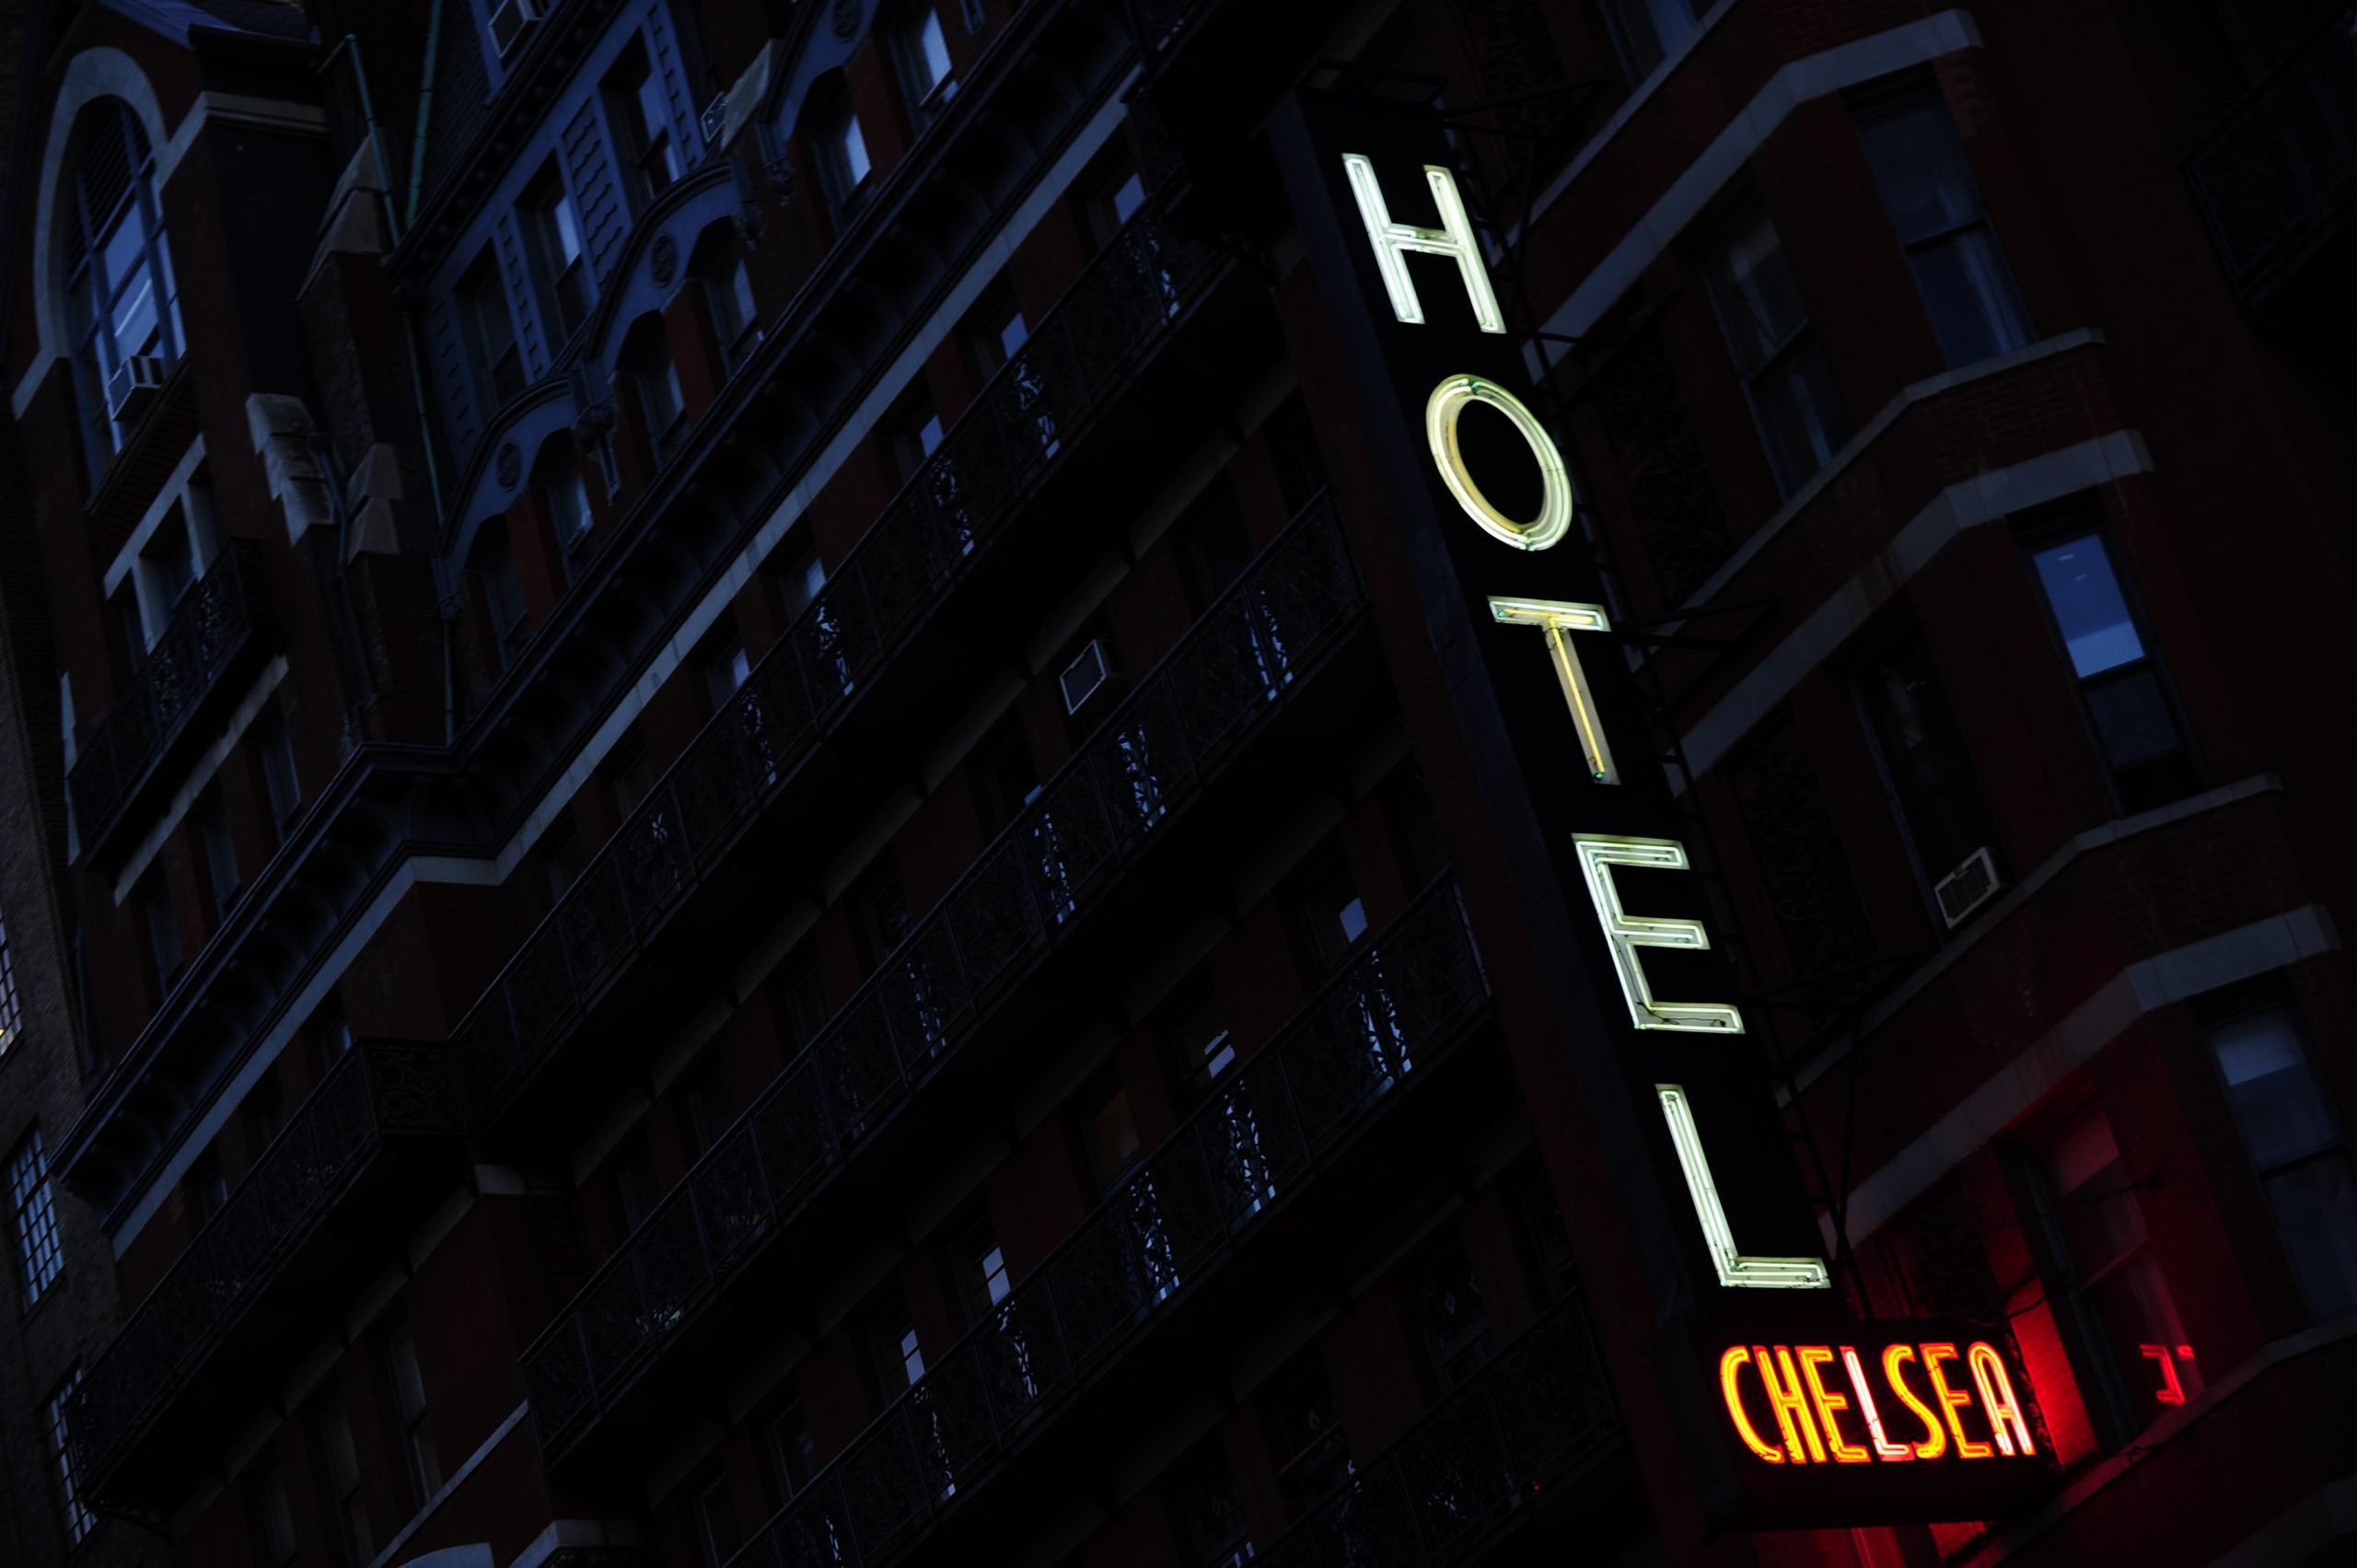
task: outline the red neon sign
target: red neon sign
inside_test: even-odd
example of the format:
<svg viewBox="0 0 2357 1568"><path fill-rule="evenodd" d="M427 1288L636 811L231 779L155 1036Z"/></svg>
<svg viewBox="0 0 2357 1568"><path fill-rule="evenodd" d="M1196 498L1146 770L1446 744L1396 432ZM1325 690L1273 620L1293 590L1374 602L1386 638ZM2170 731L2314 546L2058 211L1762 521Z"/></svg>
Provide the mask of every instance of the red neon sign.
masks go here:
<svg viewBox="0 0 2357 1568"><path fill-rule="evenodd" d="M1736 1438L1762 1464L1783 1466L1857 1465L2038 1457L2038 1450L2006 1357L1990 1342L1903 1341L1885 1344L1876 1358L1850 1344L1732 1344L1718 1358L1722 1401Z"/></svg>
<svg viewBox="0 0 2357 1568"><path fill-rule="evenodd" d="M2173 1348L2165 1344L2146 1343L2138 1345L2140 1354L2157 1363L2161 1384L2153 1393L2158 1403L2174 1406L2184 1405L2188 1397L2177 1367L2177 1361L2181 1358L2189 1367L2194 1362L2193 1349L2189 1344L2179 1344Z"/></svg>

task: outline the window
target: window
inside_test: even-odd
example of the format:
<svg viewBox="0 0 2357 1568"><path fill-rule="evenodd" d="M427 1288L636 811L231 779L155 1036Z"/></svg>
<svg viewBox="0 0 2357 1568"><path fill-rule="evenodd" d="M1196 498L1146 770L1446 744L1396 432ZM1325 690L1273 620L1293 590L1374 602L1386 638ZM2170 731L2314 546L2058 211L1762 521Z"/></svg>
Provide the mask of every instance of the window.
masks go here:
<svg viewBox="0 0 2357 1568"><path fill-rule="evenodd" d="M84 1498L76 1471L68 1424L68 1409L83 1377L78 1363L48 1398L43 1408L42 1428L49 1461L66 1537L70 1546L79 1546L96 1528L97 1518Z"/></svg>
<svg viewBox="0 0 2357 1568"><path fill-rule="evenodd" d="M633 1132L614 1157L611 1169L618 1208L626 1230L636 1231L652 1211L660 1196L651 1151L643 1127Z"/></svg>
<svg viewBox="0 0 2357 1568"><path fill-rule="evenodd" d="M2203 1385L2149 1238L2136 1192L2145 1184L2127 1170L2109 1124L2099 1108L2080 1112L2039 1150L2036 1176L2046 1235L2063 1278L2058 1306L2073 1320L2096 1372L2096 1385L2123 1440Z"/></svg>
<svg viewBox="0 0 2357 1568"><path fill-rule="evenodd" d="M899 947L913 923L901 876L888 857L865 872L851 894L855 937L864 969L872 970Z"/></svg>
<svg viewBox="0 0 2357 1568"><path fill-rule="evenodd" d="M1457 1388L1490 1358L1491 1342L1483 1295L1459 1234L1448 1225L1423 1252L1411 1272L1411 1283L1415 1309L1443 1388Z"/></svg>
<svg viewBox="0 0 2357 1568"><path fill-rule="evenodd" d="M706 638L698 654L697 661L711 711L715 713L724 708L750 676L751 662L740 630L732 617L722 621Z"/></svg>
<svg viewBox="0 0 2357 1568"><path fill-rule="evenodd" d="M184 1180L184 1189L194 1222L200 1227L209 1224L227 1204L230 1191L215 1150L208 1147L195 1158Z"/></svg>
<svg viewBox="0 0 2357 1568"><path fill-rule="evenodd" d="M1857 686L1878 754L1923 877L1936 885L1980 848L1993 848L1991 825L1974 773L1965 738L1949 705L1944 685L1920 629L1910 621L1862 665Z"/></svg>
<svg viewBox="0 0 2357 1568"><path fill-rule="evenodd" d="M992 289L970 317L967 333L970 352L980 380L986 381L1020 351L1028 337L1028 325L1010 289L1003 285Z"/></svg>
<svg viewBox="0 0 2357 1568"><path fill-rule="evenodd" d="M548 443L534 468L533 482L535 493L561 557L568 563L586 540L595 524L584 477L575 449L562 438Z"/></svg>
<svg viewBox="0 0 2357 1568"><path fill-rule="evenodd" d="M524 386L523 366L509 307L492 249L487 247L458 281L455 301L471 360L488 408L496 409L519 395Z"/></svg>
<svg viewBox="0 0 2357 1568"><path fill-rule="evenodd" d="M1287 902L1296 935L1317 979L1322 980L1339 968L1369 928L1368 917L1339 842L1329 840L1293 879Z"/></svg>
<svg viewBox="0 0 2357 1568"><path fill-rule="evenodd" d="M1765 210L1755 206L1747 210L1706 260L1710 292L1732 359L1741 378L1782 493L1789 495L1819 470L1849 435L1847 418L1776 230Z"/></svg>
<svg viewBox="0 0 2357 1568"><path fill-rule="evenodd" d="M562 900L579 876L586 864L586 853L582 839L570 818L562 818L552 823L547 836L536 854L551 905Z"/></svg>
<svg viewBox="0 0 2357 1568"><path fill-rule="evenodd" d="M627 819L654 790L658 778L653 759L637 732L632 730L618 742L605 770L618 819Z"/></svg>
<svg viewBox="0 0 2357 1568"><path fill-rule="evenodd" d="M331 995L315 1013L305 1029L314 1056L315 1078L323 1078L326 1073L351 1052L355 1040L339 1000Z"/></svg>
<svg viewBox="0 0 2357 1568"><path fill-rule="evenodd" d="M2018 348L2030 340L2026 314L1990 222L1958 134L1934 84L1927 80L1857 108L1859 134L1885 207L1906 253L1947 366L1963 366Z"/></svg>
<svg viewBox="0 0 2357 1568"><path fill-rule="evenodd" d="M250 743L263 788L273 844L279 842L301 806L301 795L292 746L280 705L274 700L264 706L254 720Z"/></svg>
<svg viewBox="0 0 2357 1568"><path fill-rule="evenodd" d="M1207 1096L1216 1081L1235 1064L1237 1055L1225 1022L1226 1016L1208 965L1200 965L1180 981L1158 1009L1161 1030L1177 1079L1180 1103L1190 1108Z"/></svg>
<svg viewBox="0 0 2357 1568"><path fill-rule="evenodd" d="M386 1341L387 1368L413 1497L420 1508L441 1489L444 1475L428 1409L422 1369L412 1331L405 1322L393 1327Z"/></svg>
<svg viewBox="0 0 2357 1568"><path fill-rule="evenodd" d="M884 446L895 482L904 484L911 481L941 443L946 431L927 390L920 384L904 396L883 421Z"/></svg>
<svg viewBox="0 0 2357 1568"><path fill-rule="evenodd" d="M1087 188L1082 204L1085 225L1095 248L1103 249L1144 203L1145 192L1141 176L1124 160L1101 172Z"/></svg>
<svg viewBox="0 0 2357 1568"><path fill-rule="evenodd" d="M260 1540L259 1559L265 1568L282 1568L295 1561L297 1543L292 1510L284 1473L274 1458L265 1458L252 1483L252 1513Z"/></svg>
<svg viewBox="0 0 2357 1568"><path fill-rule="evenodd" d="M1173 526L1173 547L1194 613L1201 615L1244 571L1253 556L1253 546L1232 485L1223 476L1192 503Z"/></svg>
<svg viewBox="0 0 2357 1568"><path fill-rule="evenodd" d="M634 323L626 338L619 359L633 385L651 455L659 465L674 454L685 434L688 424L683 391L660 314L649 311Z"/></svg>
<svg viewBox="0 0 2357 1568"><path fill-rule="evenodd" d="M8 1179L12 1220L20 1271L23 1303L29 1308L39 1300L63 1272L64 1261L44 1149L37 1125L29 1130L9 1158Z"/></svg>
<svg viewBox="0 0 2357 1568"><path fill-rule="evenodd" d="M277 1073L267 1072L258 1080L240 1111L251 1160L259 1157L284 1126L287 1119L283 1089Z"/></svg>
<svg viewBox="0 0 2357 1568"><path fill-rule="evenodd" d="M185 507L176 505L158 523L139 555L136 566L147 608L146 623L160 633L170 621L183 598L199 578L201 569L196 542Z"/></svg>
<svg viewBox="0 0 2357 1568"><path fill-rule="evenodd" d="M125 577L110 600L122 634L128 671L136 672L143 664L151 643L145 615L141 606L138 582L135 575Z"/></svg>
<svg viewBox="0 0 2357 1568"><path fill-rule="evenodd" d="M1087 1168L1095 1191L1099 1196L1111 1191L1143 1157L1142 1143L1126 1090L1120 1079L1117 1065L1109 1062L1084 1088L1077 1101L1076 1121Z"/></svg>
<svg viewBox="0 0 2357 1568"><path fill-rule="evenodd" d="M810 1044L831 1014L814 942L807 939L789 954L779 968L775 989L775 1016L789 1056Z"/></svg>
<svg viewBox="0 0 2357 1568"><path fill-rule="evenodd" d="M1696 19L1692 0L1604 0L1604 8L1631 86L1644 81L1694 33Z"/></svg>
<svg viewBox="0 0 2357 1568"><path fill-rule="evenodd" d="M234 843L218 784L209 785L197 801L192 814L200 860L216 920L234 907L241 891L241 879Z"/></svg>
<svg viewBox="0 0 2357 1568"><path fill-rule="evenodd" d="M2312 1315L2321 1320L2357 1308L2357 1181L2346 1139L2331 1109L2333 1103L2316 1070L2302 1030L2288 1007L2275 1005L2214 1022L2208 1033L2242 1139L2274 1216L2278 1234Z"/></svg>
<svg viewBox="0 0 2357 1568"><path fill-rule="evenodd" d="M1271 1448L1278 1459L1280 1485L1290 1494L1320 1493L1340 1474L1346 1457L1346 1435L1322 1357L1314 1343L1301 1351L1271 1377L1264 1408L1271 1431Z"/></svg>
<svg viewBox="0 0 2357 1568"><path fill-rule="evenodd" d="M1201 1568L1239 1568L1254 1559L1233 1474L1216 1433L1180 1462L1175 1481L1178 1514L1190 1561Z"/></svg>
<svg viewBox="0 0 2357 1568"><path fill-rule="evenodd" d="M970 1328L986 1318L1011 1292L1011 1281L1004 1255L985 1208L979 1202L951 1228L954 1237L950 1264L964 1324Z"/></svg>
<svg viewBox="0 0 2357 1568"><path fill-rule="evenodd" d="M634 40L605 83L611 119L621 144L621 153L630 170L636 205L643 207L681 178L685 171L680 151L672 135L670 110L660 78L651 71L644 47Z"/></svg>
<svg viewBox="0 0 2357 1568"><path fill-rule="evenodd" d="M892 39L892 52L899 68L912 125L922 131L956 95L957 84L939 14L933 5L921 5L907 8Z"/></svg>
<svg viewBox="0 0 2357 1568"><path fill-rule="evenodd" d="M700 282L725 367L733 374L764 339L746 259L726 226L717 226L701 248L694 272Z"/></svg>
<svg viewBox="0 0 2357 1568"><path fill-rule="evenodd" d="M787 1403L767 1424L768 1447L781 1508L801 1492L818 1468L816 1448L803 1408L798 1400Z"/></svg>
<svg viewBox="0 0 2357 1568"><path fill-rule="evenodd" d="M374 1556L373 1535L350 1412L340 1394L331 1394L319 1409L318 1425L335 1526L347 1568L365 1568Z"/></svg>
<svg viewBox="0 0 2357 1568"><path fill-rule="evenodd" d="M716 1048L706 1051L682 1077L679 1100L682 1135L690 1159L697 1158L713 1146L732 1124L736 1113L727 1078L726 1060Z"/></svg>
<svg viewBox="0 0 2357 1568"><path fill-rule="evenodd" d="M719 1568L737 1553L744 1539L725 1469L714 1470L695 1493L694 1513L701 1560L705 1568Z"/></svg>
<svg viewBox="0 0 2357 1568"><path fill-rule="evenodd" d="M16 1041L21 1028L22 1016L15 982L5 918L0 916L0 1057L4 1057Z"/></svg>
<svg viewBox="0 0 2357 1568"><path fill-rule="evenodd" d="M2100 531L2072 529L2046 543L2033 545L2030 558L2049 614L2078 683L2080 695L2123 809L2133 813L2182 797L2198 786L2198 774L2155 661L2152 658Z"/></svg>
<svg viewBox="0 0 2357 1568"><path fill-rule="evenodd" d="M467 571L483 613L500 674L513 668L531 637L532 627L510 533L505 517L492 517L482 525L470 552Z"/></svg>
<svg viewBox="0 0 2357 1568"><path fill-rule="evenodd" d="M134 889L134 898L138 910L153 980L158 997L168 992L182 971L184 960L177 917L164 867L154 866Z"/></svg>
<svg viewBox="0 0 2357 1568"><path fill-rule="evenodd" d="M979 821L986 838L994 837L1038 798L1041 784L1019 708L1002 716L976 749L972 772Z"/></svg>
<svg viewBox="0 0 2357 1568"><path fill-rule="evenodd" d="M553 158L550 160L522 196L519 210L544 310L554 329L548 334L553 345L569 339L588 314L590 281L576 212Z"/></svg>
<svg viewBox="0 0 2357 1568"><path fill-rule="evenodd" d="M809 122L814 152L826 194L839 217L856 210L867 194L872 166L862 129L841 75L827 78L812 94L812 113Z"/></svg>
<svg viewBox="0 0 2357 1568"><path fill-rule="evenodd" d="M779 563L769 574L777 587L779 604L784 623L790 624L816 600L826 581L826 570L806 531L791 549L780 552Z"/></svg>
<svg viewBox="0 0 2357 1568"><path fill-rule="evenodd" d="M64 238L64 306L91 477L98 478L144 412L143 390L151 391L184 350L174 281L156 195L152 147L130 107L115 99L91 105L75 127L57 226Z"/></svg>
<svg viewBox="0 0 2357 1568"><path fill-rule="evenodd" d="M872 1303L866 1314L880 1402L888 1403L923 1376L925 1364L909 1305L904 1295L888 1290Z"/></svg>

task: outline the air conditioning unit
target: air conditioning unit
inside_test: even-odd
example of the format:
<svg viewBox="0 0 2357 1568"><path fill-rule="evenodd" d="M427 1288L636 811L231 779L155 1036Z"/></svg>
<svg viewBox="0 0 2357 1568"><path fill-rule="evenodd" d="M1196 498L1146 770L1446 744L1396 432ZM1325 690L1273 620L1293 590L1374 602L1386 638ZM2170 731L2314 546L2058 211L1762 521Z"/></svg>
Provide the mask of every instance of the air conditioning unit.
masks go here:
<svg viewBox="0 0 2357 1568"><path fill-rule="evenodd" d="M110 417L118 424L128 424L136 420L150 403L162 385L165 374L163 358L154 355L134 355L126 357L109 377L107 394Z"/></svg>
<svg viewBox="0 0 2357 1568"><path fill-rule="evenodd" d="M1935 896L1948 928L1953 930L2000 891L2000 883L1991 851L1985 847L1976 850L1961 865L1936 884Z"/></svg>
<svg viewBox="0 0 2357 1568"><path fill-rule="evenodd" d="M1114 672L1109 652L1103 638L1089 642L1060 676L1060 684L1068 714L1076 714L1114 679Z"/></svg>
<svg viewBox="0 0 2357 1568"><path fill-rule="evenodd" d="M699 118L700 130L704 143L709 146L716 142L728 108L728 92L723 88L703 110Z"/></svg>
<svg viewBox="0 0 2357 1568"><path fill-rule="evenodd" d="M542 18L546 0L496 0L491 10L489 25L497 53L503 60L509 55L530 26Z"/></svg>

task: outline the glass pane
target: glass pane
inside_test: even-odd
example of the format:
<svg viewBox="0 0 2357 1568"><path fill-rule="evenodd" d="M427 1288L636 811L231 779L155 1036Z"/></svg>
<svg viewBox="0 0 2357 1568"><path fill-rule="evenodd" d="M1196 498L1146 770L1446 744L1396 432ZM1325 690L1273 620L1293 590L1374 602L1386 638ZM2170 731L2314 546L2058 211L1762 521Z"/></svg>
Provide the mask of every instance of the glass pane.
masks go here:
<svg viewBox="0 0 2357 1568"><path fill-rule="evenodd" d="M2148 668L2138 668L2085 688L2089 709L2107 760L2116 771L2132 768L2175 755L2181 749L2177 728L2156 675Z"/></svg>
<svg viewBox="0 0 2357 1568"><path fill-rule="evenodd" d="M1887 210L1902 243L1909 244L1979 219L1982 203L1957 134L1942 103L1929 99L1904 110L1862 125L1861 140Z"/></svg>
<svg viewBox="0 0 2357 1568"><path fill-rule="evenodd" d="M2048 1149L2048 1172L2061 1229L2076 1272L2083 1280L2099 1274L2143 1242L2147 1236L2141 1210L2107 1121L2100 1113L2088 1113L2071 1125Z"/></svg>
<svg viewBox="0 0 2357 1568"><path fill-rule="evenodd" d="M2187 1338L2157 1260L2148 1252L2139 1255L2088 1293L2088 1302L2097 1318L2132 1409L2141 1423L2156 1419L2200 1390L2203 1383L2195 1358L2179 1353Z"/></svg>
<svg viewBox="0 0 2357 1568"><path fill-rule="evenodd" d="M927 91L950 75L951 64L938 13L929 9L925 13L917 41L923 88Z"/></svg>
<svg viewBox="0 0 2357 1568"><path fill-rule="evenodd" d="M871 167L862 131L854 114L847 107L842 110L835 133L838 157L846 196L866 180Z"/></svg>
<svg viewBox="0 0 2357 1568"><path fill-rule="evenodd" d="M2319 1318L2340 1315L2357 1304L2357 1185L2346 1153L2337 1150L2270 1177L2265 1183L2282 1239L2312 1312Z"/></svg>
<svg viewBox="0 0 2357 1568"><path fill-rule="evenodd" d="M1848 433L1826 358L1815 341L1804 342L1754 381L1752 391L1758 415L1782 491L1788 495L1825 466Z"/></svg>
<svg viewBox="0 0 2357 1568"><path fill-rule="evenodd" d="M1667 54L1677 50L1694 29L1694 14L1690 0L1608 0L1623 46L1628 72L1632 81L1642 81L1652 75Z"/></svg>
<svg viewBox="0 0 2357 1568"><path fill-rule="evenodd" d="M2084 679L2142 657L2144 651L2100 537L2089 532L2039 550L2033 557L2038 578L2063 637L2075 672Z"/></svg>
<svg viewBox="0 0 2357 1568"><path fill-rule="evenodd" d="M105 284L110 292L120 294L128 281L136 273L145 273L145 231L137 204L134 203L127 206L122 218L103 240L101 246L101 263Z"/></svg>
<svg viewBox="0 0 2357 1568"><path fill-rule="evenodd" d="M2263 1170L2311 1153L2335 1138L2337 1131L2291 1015L2279 1009L2223 1023L2212 1030L2210 1040L2226 1083L2230 1101L2252 1160Z"/></svg>
<svg viewBox="0 0 2357 1568"><path fill-rule="evenodd" d="M1736 366L1747 377L1756 374L1806 321L1806 314L1774 225L1764 212L1754 214L1712 261L1712 283Z"/></svg>
<svg viewBox="0 0 2357 1568"><path fill-rule="evenodd" d="M1987 225L1976 225L1915 250L1911 258L1920 290L1947 366L1968 366L2022 346L2028 337L2025 314L2018 301L2008 269Z"/></svg>

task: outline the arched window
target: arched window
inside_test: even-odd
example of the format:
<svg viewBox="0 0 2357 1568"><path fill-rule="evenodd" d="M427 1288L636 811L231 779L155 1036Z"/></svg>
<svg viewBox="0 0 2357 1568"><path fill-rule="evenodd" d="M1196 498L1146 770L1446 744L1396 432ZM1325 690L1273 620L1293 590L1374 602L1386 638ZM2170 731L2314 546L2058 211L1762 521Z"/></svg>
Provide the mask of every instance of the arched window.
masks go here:
<svg viewBox="0 0 2357 1568"><path fill-rule="evenodd" d="M842 73L834 71L813 85L801 122L807 145L817 162L830 209L839 219L847 216L863 203L870 188L872 166L863 131Z"/></svg>
<svg viewBox="0 0 2357 1568"><path fill-rule="evenodd" d="M650 310L634 321L625 335L618 363L634 387L651 455L658 465L673 455L688 426L685 403L676 363L671 354L661 314Z"/></svg>
<svg viewBox="0 0 2357 1568"><path fill-rule="evenodd" d="M121 446L183 349L176 293L156 196L153 148L128 104L110 98L90 105L78 119L68 152L57 225L64 249L64 315L94 477Z"/></svg>
<svg viewBox="0 0 2357 1568"><path fill-rule="evenodd" d="M911 128L920 132L935 119L955 95L958 86L937 4L933 0L914 0L903 6L890 32L890 50L899 72Z"/></svg>
<svg viewBox="0 0 2357 1568"><path fill-rule="evenodd" d="M551 540L569 577L571 562L595 525L586 484L575 451L568 438L561 435L546 442L534 466L531 482L534 494L548 523Z"/></svg>
<svg viewBox="0 0 2357 1568"><path fill-rule="evenodd" d="M468 573L477 602L483 608L501 673L511 668L530 636L531 628L518 568L505 517L493 517L482 524L469 556Z"/></svg>
<svg viewBox="0 0 2357 1568"><path fill-rule="evenodd" d="M702 288L725 369L732 375L762 340L763 333L742 248L729 222L713 224L698 242L691 270Z"/></svg>

